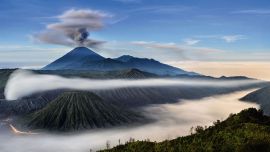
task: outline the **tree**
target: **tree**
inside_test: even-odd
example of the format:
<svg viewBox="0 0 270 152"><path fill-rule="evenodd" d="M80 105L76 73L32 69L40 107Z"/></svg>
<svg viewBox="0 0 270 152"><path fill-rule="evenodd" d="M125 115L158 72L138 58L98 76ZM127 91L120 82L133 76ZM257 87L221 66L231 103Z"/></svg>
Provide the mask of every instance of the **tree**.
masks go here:
<svg viewBox="0 0 270 152"><path fill-rule="evenodd" d="M107 140L106 143L106 148L109 149L110 149L110 141Z"/></svg>
<svg viewBox="0 0 270 152"><path fill-rule="evenodd" d="M121 143L121 140L119 138L118 140L118 145L122 144Z"/></svg>
<svg viewBox="0 0 270 152"><path fill-rule="evenodd" d="M197 126L195 129L196 133L202 133L204 130L205 129L201 126Z"/></svg>
<svg viewBox="0 0 270 152"><path fill-rule="evenodd" d="M218 125L222 122L220 120L216 120L218 121L213 122L214 126Z"/></svg>
<svg viewBox="0 0 270 152"><path fill-rule="evenodd" d="M194 128L193 125L190 129L190 133L192 136Z"/></svg>

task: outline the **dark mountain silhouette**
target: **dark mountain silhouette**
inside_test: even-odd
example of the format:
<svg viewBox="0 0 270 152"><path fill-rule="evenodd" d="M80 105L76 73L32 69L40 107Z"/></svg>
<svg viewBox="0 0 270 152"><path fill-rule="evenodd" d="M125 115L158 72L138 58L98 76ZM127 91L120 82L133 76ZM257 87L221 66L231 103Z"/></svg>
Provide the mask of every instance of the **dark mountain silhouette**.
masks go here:
<svg viewBox="0 0 270 152"><path fill-rule="evenodd" d="M265 114L270 115L270 86L267 86L252 92L248 94L239 100L253 102L259 104L261 109L263 110Z"/></svg>
<svg viewBox="0 0 270 152"><path fill-rule="evenodd" d="M106 127L132 123L139 121L142 117L135 113L118 107L115 105L109 103L105 103L100 97L95 94L90 92L80 91L74 91L70 92L66 92L62 94L55 99L42 109L32 114L28 125L32 128L39 129L43 129L63 131L76 130L82 129L97 128L102 128Z"/></svg>
<svg viewBox="0 0 270 152"><path fill-rule="evenodd" d="M70 52L53 62L41 69L44 70L78 70L101 71L107 71L122 70L135 68L145 72L147 72L159 75L179 75L183 74L188 75L199 75L193 72L188 72L178 68L168 65L159 62L153 59L142 58L138 58L126 55L113 59L109 58L105 58L99 55L93 51L85 47L77 47Z"/></svg>

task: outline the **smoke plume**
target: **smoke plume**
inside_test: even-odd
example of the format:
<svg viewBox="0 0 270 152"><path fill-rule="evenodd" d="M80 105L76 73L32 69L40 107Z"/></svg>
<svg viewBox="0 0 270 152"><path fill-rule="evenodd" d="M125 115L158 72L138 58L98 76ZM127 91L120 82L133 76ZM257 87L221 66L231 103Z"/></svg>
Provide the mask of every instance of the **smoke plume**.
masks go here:
<svg viewBox="0 0 270 152"><path fill-rule="evenodd" d="M94 31L99 30L104 27L103 19L112 16L103 12L89 9L78 9L80 10L71 9L56 17L58 20L58 22L49 24L46 26L46 30L42 32L33 35L33 40L39 42L45 43L62 45L71 46L80 46L95 47L103 43L105 41L101 41L88 38L90 32Z"/></svg>

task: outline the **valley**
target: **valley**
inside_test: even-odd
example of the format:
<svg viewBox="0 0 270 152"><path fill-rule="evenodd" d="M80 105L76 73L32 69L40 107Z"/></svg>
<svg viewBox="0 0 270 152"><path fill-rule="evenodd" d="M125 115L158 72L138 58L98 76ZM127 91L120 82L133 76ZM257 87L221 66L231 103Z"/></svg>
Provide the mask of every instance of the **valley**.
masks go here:
<svg viewBox="0 0 270 152"><path fill-rule="evenodd" d="M0 10L0 152L270 152L270 80L270 49L269 36L270 0L255 1L233 0L220 1L208 0L201 1L191 0L168 0L164 1L144 0L73 0L69 1L61 0L54 1L34 0L1 0Z"/></svg>
<svg viewBox="0 0 270 152"><path fill-rule="evenodd" d="M205 126L213 125L211 124L217 120L224 120L228 117L230 113L236 113L246 108L252 107L259 108L257 104L242 102L237 100L255 89L243 91L233 93L195 100L186 100L173 104L164 104L150 105L142 109L144 115L157 121L148 124L118 127L103 129L96 129L87 131L82 133L72 134L58 134L42 132L37 132L38 134L26 136L15 136L7 133L3 134L6 140L1 140L0 145L7 151L12 151L14 148L7 146L6 142L13 142L19 150L23 152L40 150L42 152L41 148L45 151L64 151L68 149L74 151L89 151L90 148L94 150L100 150L106 148L106 142L109 141L111 147L118 144L119 139L122 144L133 138L137 140L141 140L162 141L166 139L173 139L179 136L184 136L190 134L190 128L198 125ZM2 124L1 129L3 133L5 127ZM19 142L24 139L24 143ZM50 143L50 147L45 146ZM47 144L41 144L45 142Z"/></svg>

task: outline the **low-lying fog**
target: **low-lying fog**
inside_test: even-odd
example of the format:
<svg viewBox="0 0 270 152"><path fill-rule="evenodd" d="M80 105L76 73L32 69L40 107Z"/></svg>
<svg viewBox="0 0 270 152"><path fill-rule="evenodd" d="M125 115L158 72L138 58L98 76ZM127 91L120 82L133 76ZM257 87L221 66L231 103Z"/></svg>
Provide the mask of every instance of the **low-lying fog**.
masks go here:
<svg viewBox="0 0 270 152"><path fill-rule="evenodd" d="M7 134L0 133L0 146L1 152L14 152L18 151L23 152L33 152L37 151L42 152L53 152L51 151L60 152L87 152L91 149L95 150L104 149L107 141L108 141L112 147L118 143L119 138L122 144L131 137L140 140L144 140L148 138L153 141L161 141L167 139L171 139L179 136L188 135L192 126L203 125L212 125L212 123L218 119L223 120L227 118L230 113L236 113L248 107L254 107L258 108L257 104L241 102L237 100L253 90L248 90L229 94L210 97L198 100L182 100L181 102L174 104L155 105L145 108L145 114L157 119L158 121L151 124L129 128L119 128L100 130L74 135L54 135L50 134L26 135L23 136Z"/></svg>
<svg viewBox="0 0 270 152"><path fill-rule="evenodd" d="M10 77L5 88L5 95L6 99L11 100L15 100L19 98L39 92L60 89L69 89L90 90L109 89L129 87L135 87L158 86L195 86L218 87L236 87L245 86L251 84L259 83L262 81L256 80L217 80L219 81L213 80L177 79L148 79L128 80L122 79L100 80L91 79L75 78L66 78L58 76L52 75L46 75L36 74L30 71L24 70L16 70Z"/></svg>

